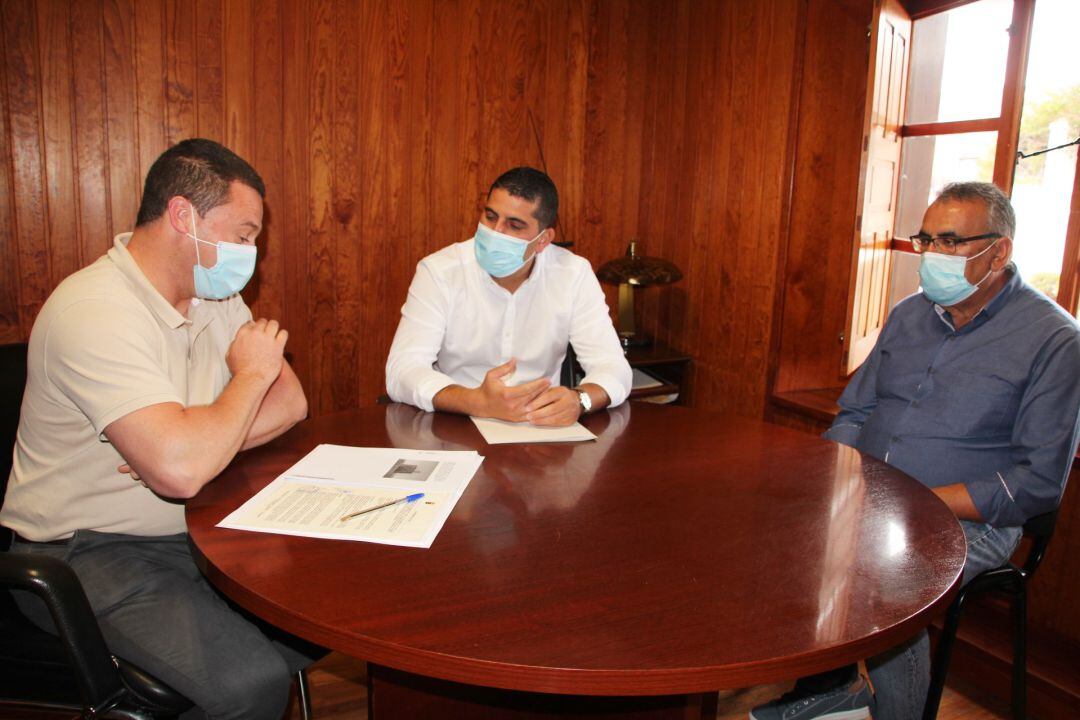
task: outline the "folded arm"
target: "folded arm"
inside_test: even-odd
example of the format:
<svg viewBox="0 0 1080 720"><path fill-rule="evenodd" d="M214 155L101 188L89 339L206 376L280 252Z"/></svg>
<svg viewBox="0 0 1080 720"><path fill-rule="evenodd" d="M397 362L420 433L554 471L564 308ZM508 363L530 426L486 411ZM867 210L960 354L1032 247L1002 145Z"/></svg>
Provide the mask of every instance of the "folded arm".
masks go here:
<svg viewBox="0 0 1080 720"><path fill-rule="evenodd" d="M265 394L241 448L247 449L259 446L281 435L307 416L308 408L306 397L298 378L287 361L282 364L281 372Z"/></svg>

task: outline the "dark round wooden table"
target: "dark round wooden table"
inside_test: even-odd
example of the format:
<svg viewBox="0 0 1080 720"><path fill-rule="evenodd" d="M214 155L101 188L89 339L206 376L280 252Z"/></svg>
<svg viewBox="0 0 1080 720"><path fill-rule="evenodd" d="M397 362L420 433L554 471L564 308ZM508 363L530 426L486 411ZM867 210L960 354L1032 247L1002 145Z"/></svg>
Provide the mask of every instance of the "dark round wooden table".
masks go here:
<svg viewBox="0 0 1080 720"><path fill-rule="evenodd" d="M188 503L187 519L200 565L211 581L240 605L289 632L373 664L373 675L387 683L378 699L400 702L393 692L432 679L423 692L462 695L459 685L578 696L680 696L788 679L849 663L892 647L916 633L952 598L965 560L965 539L956 518L926 487L892 468L831 441L759 421L683 408L636 403L584 419L599 440L586 443L488 446L467 417L427 413L402 405L376 406L308 420L269 445L241 454L223 474ZM215 524L319 443L427 449L476 449L486 458L430 550L220 529Z"/></svg>

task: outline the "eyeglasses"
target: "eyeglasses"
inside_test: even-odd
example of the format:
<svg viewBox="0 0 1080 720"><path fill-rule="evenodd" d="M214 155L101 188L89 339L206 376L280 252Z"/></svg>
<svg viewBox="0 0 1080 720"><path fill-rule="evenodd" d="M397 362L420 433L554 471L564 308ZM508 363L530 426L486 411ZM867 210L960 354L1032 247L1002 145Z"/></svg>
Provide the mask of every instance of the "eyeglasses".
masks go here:
<svg viewBox="0 0 1080 720"><path fill-rule="evenodd" d="M923 233L912 235L909 239L915 251L920 254L935 248L940 252L946 254L955 254L958 245L980 240L1002 238L1000 234L991 232L969 237L933 236Z"/></svg>

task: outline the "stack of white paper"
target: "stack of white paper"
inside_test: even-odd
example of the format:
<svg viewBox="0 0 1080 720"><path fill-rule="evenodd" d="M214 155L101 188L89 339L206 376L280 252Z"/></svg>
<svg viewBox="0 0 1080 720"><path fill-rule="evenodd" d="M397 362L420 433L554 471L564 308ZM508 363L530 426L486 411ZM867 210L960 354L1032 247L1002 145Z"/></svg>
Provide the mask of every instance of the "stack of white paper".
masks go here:
<svg viewBox="0 0 1080 720"><path fill-rule="evenodd" d="M516 423L493 419L471 417L472 421L488 444L567 442L594 440L597 436L580 424L576 422L569 426L561 427L535 426L526 422Z"/></svg>
<svg viewBox="0 0 1080 720"><path fill-rule="evenodd" d="M476 451L438 451L352 447L324 444L319 446L219 523L218 527L312 537L364 541L413 547L429 548L483 460ZM422 492L423 497L413 502L401 503L343 520L349 514Z"/></svg>

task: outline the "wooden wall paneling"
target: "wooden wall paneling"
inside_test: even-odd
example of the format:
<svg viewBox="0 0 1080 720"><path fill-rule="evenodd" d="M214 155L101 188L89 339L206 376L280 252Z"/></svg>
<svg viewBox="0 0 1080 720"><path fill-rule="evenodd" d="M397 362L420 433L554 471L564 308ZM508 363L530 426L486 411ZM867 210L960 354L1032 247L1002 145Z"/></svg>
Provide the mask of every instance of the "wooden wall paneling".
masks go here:
<svg viewBox="0 0 1080 720"><path fill-rule="evenodd" d="M197 136L196 105L196 89L197 85L195 51L195 33L194 14L191 4L182 0L163 0L165 7L164 15L166 104L166 144L170 146L181 140Z"/></svg>
<svg viewBox="0 0 1080 720"><path fill-rule="evenodd" d="M582 232L585 160L585 118L588 81L587 20L589 9L586 3L573 0L566 0L553 6L547 17L547 27L541 36L548 39L543 48L544 58L542 71L532 75L536 89L529 91L530 105L539 129L540 141L549 171L558 188L560 199L559 219L557 228L558 240L568 240L575 243Z"/></svg>
<svg viewBox="0 0 1080 720"><path fill-rule="evenodd" d="M645 248L649 254L671 260L677 264L676 251L684 235L682 219L676 214L680 197L686 185L683 169L678 162L684 153L686 99L690 90L688 76L691 63L686 48L693 16L691 3L684 1L675 4L670 10L659 5L655 6L650 26L654 29L650 46L658 48L653 67L664 68L664 72L650 73L652 103L647 111L652 118L653 128L644 138L648 145L649 170L646 174L647 182L643 191L646 201L642 205ZM683 350L675 323L684 316L690 279L685 277L677 284L648 290L643 297L643 327L658 339ZM686 380L692 399L693 369Z"/></svg>
<svg viewBox="0 0 1080 720"><path fill-rule="evenodd" d="M1075 644L1080 645L1080 613L1076 613L1076 598L1080 588L1080 463L1075 463L1061 503L1055 533L1039 571L1031 585L1028 611L1032 626L1062 638L1067 638Z"/></svg>
<svg viewBox="0 0 1080 720"><path fill-rule="evenodd" d="M267 191L262 232L259 239L258 270L252 284L252 290L244 293L255 315L278 319L291 334L287 351L294 360L298 352L301 328L291 324L285 313L286 305L294 305L294 298L286 301L285 282L286 255L290 244L304 245L288 234L282 117L285 100L284 93L282 8L279 0L261 0L256 14L245 1L243 12L234 12L230 6L226 8L224 35L226 39L225 85L226 89L226 133L236 133L238 142L244 145L241 155L250 161L263 178ZM243 62L245 73L238 72L232 67L230 41L235 33L251 32L250 60ZM250 86L250 93L236 86L242 83ZM245 98L245 102L237 102L238 97Z"/></svg>
<svg viewBox="0 0 1080 720"><path fill-rule="evenodd" d="M588 34L587 84L585 102L583 191L582 214L578 223L573 252L593 260L594 266L618 254L621 246L625 252L626 221L628 212L621 186L626 176L624 161L628 143L634 142L626 134L625 117L628 111L628 87L627 66L630 59L626 35L629 19L629 5L624 2L591 4ZM615 306L616 289L611 286L603 286L609 307Z"/></svg>
<svg viewBox="0 0 1080 720"><path fill-rule="evenodd" d="M415 142L418 129L410 115L409 98L414 60L418 65L420 60L409 55L409 37L413 30L412 15L425 11L426 2L398 3L389 0L382 16L386 27L382 76L384 105L381 121L383 138L379 167L385 181L376 215L390 246L390 251L419 259L423 253L417 253L410 232L410 206L419 196L410 171L412 154L422 152ZM368 402L373 402L384 385L382 378L385 361L398 320L392 313L377 313L378 328L375 347L371 348L374 361L365 393ZM395 263L382 271L390 289L388 296L403 302L413 273L404 263Z"/></svg>
<svg viewBox="0 0 1080 720"><path fill-rule="evenodd" d="M846 308L859 167L868 58L866 29L870 19L870 7L865 8L865 16L855 16L837 0L809 0L804 51L794 170L791 222L786 261L782 326L774 391L819 388L842 385L845 381L838 370Z"/></svg>
<svg viewBox="0 0 1080 720"><path fill-rule="evenodd" d="M48 241L47 246L50 258L50 282L54 285L81 266L77 236L77 218L79 214L76 202L73 139L73 109L72 62L69 27L70 11L67 0L43 0L37 5L42 87L42 131L45 180L45 203Z"/></svg>
<svg viewBox="0 0 1080 720"><path fill-rule="evenodd" d="M198 0L194 3L196 103L196 135L220 142L227 142L225 127L225 111L223 69L223 13L222 0ZM244 57L250 57L250 20L242 32L228 40L239 59L242 72ZM243 14L243 0L229 0L230 9L238 13Z"/></svg>
<svg viewBox="0 0 1080 720"><path fill-rule="evenodd" d="M14 191L12 156L9 139L10 135L7 91L9 68L7 64L6 41L6 32L0 32L0 55L4 60L4 66L0 74L0 261L9 269L18 267L18 249L16 240L15 209L16 197ZM23 338L19 309L19 272L0 272L0 343L20 342ZM7 27L0 8L0 23Z"/></svg>
<svg viewBox="0 0 1080 720"><path fill-rule="evenodd" d="M621 64L625 66L625 105L620 116L623 152L617 152L620 168L621 209L613 232L604 232L603 241L592 255L594 269L603 262L623 254L629 241L640 234L639 227L640 207L643 201L641 189L645 181L641 173L644 134L645 78L655 70L645 64L646 55L643 51L649 40L648 14L637 8L627 8L625 18L625 31L621 33ZM611 296L616 297L614 287Z"/></svg>
<svg viewBox="0 0 1080 720"><path fill-rule="evenodd" d="M134 3L134 52L137 117L138 175L141 185L154 161L168 147L167 142L168 137L166 103L167 84L166 79L166 54L167 50L165 12L165 7L162 0L140 0ZM79 116L84 112L81 106Z"/></svg>
<svg viewBox="0 0 1080 720"><path fill-rule="evenodd" d="M209 10L221 9L220 13L199 12L199 23L206 35L205 50L200 50L200 58L204 52L209 55L216 50L221 62L217 67L207 67L205 72L212 77L216 74L223 126L219 131L222 142L240 156L251 161L254 157L254 94L257 77L255 69L255 43L261 40L255 26L253 0L228 0L222 9L217 1L207 4L204 0L203 5L210 4ZM199 90L200 107L207 107L207 116L213 115L212 105L204 100L204 95L213 95ZM204 68L200 65L200 86L215 86L211 81L203 79ZM260 9L260 14L277 15L266 12L276 10L276 3ZM200 133L206 134L211 131L200 116ZM203 21L204 14L221 22Z"/></svg>
<svg viewBox="0 0 1080 720"><path fill-rule="evenodd" d="M464 140L466 129L462 113L465 103L469 46L461 40L467 36L467 23L471 16L454 0L433 0L433 26L438 30L433 34L431 56L431 74L437 73L437 80L433 78L431 121L432 152L431 225L424 233L421 257L442 246L464 239L471 231L462 209L467 197L471 209L473 188L465 184L461 171L465 146ZM388 256L385 261L403 265L410 278L420 257L402 257ZM405 297L393 299L387 312L397 321Z"/></svg>
<svg viewBox="0 0 1080 720"><path fill-rule="evenodd" d="M800 33L799 3L774 2L760 5L756 16L739 24L754 28L756 35L754 46L745 49L754 62L740 76L745 87L736 106L747 140L736 144L740 151L737 167L743 170L737 179L741 197L740 205L745 209L739 233L726 251L736 258L739 295L733 314L743 319L732 323L729 345L730 363L745 380L733 375L727 379L738 390L728 408L748 412L763 405L767 390L768 374L760 370L768 367L771 343L773 300L778 289L776 274L784 228L782 221L787 175L787 140L791 131L790 98L795 89L796 41Z"/></svg>
<svg viewBox="0 0 1080 720"><path fill-rule="evenodd" d="M727 144L720 138L730 138L731 128L730 108L718 104L729 100L730 78L718 74L719 52L727 53L733 29L720 25L720 4L708 3L695 6L687 48L690 58L685 120L686 126L686 141L680 161L687 182L680 194L674 217L683 242L676 244L675 263L683 269L688 298L684 316L674 325L678 346L695 358L693 377L695 389L694 405L711 407L716 398L714 381L718 369L702 338L702 315L730 308L707 307L708 299L707 286L718 281L723 260L718 252L713 264L709 244L713 224L724 225L728 207L712 208L712 194L726 191L727 177L713 168L726 168L727 158L721 150ZM707 125L700 120L707 117L711 119Z"/></svg>
<svg viewBox="0 0 1080 720"><path fill-rule="evenodd" d="M663 89L671 86L662 73L646 72L642 80L643 93L641 135L643 147L637 172L642 179L639 192L642 196L637 208L635 237L639 240L638 249L642 254L663 257L664 235L653 225L661 195L655 189L663 186L660 174L660 154L655 146L658 128L663 125L658 110ZM650 6L644 22L648 32L644 42L638 49L646 66L652 68L659 67L661 62L670 63L669 54L675 43L667 22L679 5L674 3L668 12L661 13L656 5ZM655 339L662 341L662 330L658 327L656 314L661 287L655 289L635 299L636 311L635 324ZM663 37L666 31L672 42L656 42L657 37ZM608 304L613 312L617 306L617 300Z"/></svg>
<svg viewBox="0 0 1080 720"><path fill-rule="evenodd" d="M283 303L282 316L290 333L289 350L291 362L308 396L310 414L317 414L313 394L316 370L312 358L313 331L311 326L312 306L308 293L310 258L307 236L307 209L309 161L308 144L310 113L310 59L308 54L310 6L309 0L289 0L280 4L282 102L277 118L265 118L267 123L274 122L280 127L281 137L283 191L279 210L275 210L275 225L280 218L284 261L283 274L283 296L288 301Z"/></svg>
<svg viewBox="0 0 1080 720"><path fill-rule="evenodd" d="M12 230L15 243L19 279L19 322L21 331L25 336L52 287L50 280L44 173L42 156L41 80L38 58L39 40L33 3L15 0L0 4L6 67L8 123L12 164L12 190L15 200Z"/></svg>
<svg viewBox="0 0 1080 720"><path fill-rule="evenodd" d="M366 282L364 259L361 250L361 214L367 202L378 203L377 198L366 198L361 195L362 175L368 168L370 154L379 152L378 148L365 145L361 151L359 131L367 130L376 119L361 112L361 88L382 82L378 69L364 64L362 80L360 34L341 30L360 27L360 9L358 5L338 3L334 6L333 27L340 29L334 35L332 124L333 220L333 243L334 271L332 277L333 304L331 309L333 354L332 394L335 408L353 407L360 402L359 385L366 369L360 358L376 354L371 346L373 338L365 338L363 348L359 333L363 286ZM375 48L364 42L364 50ZM377 264L377 258L371 257L372 265ZM381 110L376 106L373 115Z"/></svg>
<svg viewBox="0 0 1080 720"><path fill-rule="evenodd" d="M73 110L76 186L77 200L71 211L77 208L76 252L82 265L89 264L106 252L112 243L110 187L110 163L108 150L104 56L104 9L101 3L75 2L70 5L70 27L73 62L71 82L75 92ZM140 3L139 7L153 5Z"/></svg>
<svg viewBox="0 0 1080 720"><path fill-rule="evenodd" d="M409 7L407 45L403 54L407 58L405 90L406 123L411 130L407 139L408 155L405 217L401 221L406 233L407 256L418 260L429 253L438 219L435 194L428 190L435 185L435 145L447 139L438 137L435 129L436 107L436 73L440 71L434 59L436 37L441 31L435 20L435 10L431 2L412 2ZM385 392L385 360L400 316L398 312L414 274L415 262L402 261L386 266L392 272L400 297L388 298L381 316L385 328L381 344L362 351L360 373L363 383L361 403L368 403Z"/></svg>
<svg viewBox="0 0 1080 720"><path fill-rule="evenodd" d="M304 192L308 202L306 231L300 237L305 238L310 262L305 290L309 294L311 335L308 346L311 356L313 372L307 394L312 415L326 414L334 409L333 387L334 375L333 361L335 285L333 248L333 109L335 72L334 39L337 34L334 24L333 2L329 0L314 0L311 9L311 33L308 44L311 65L308 74L310 97L306 109L310 117L308 128L308 178Z"/></svg>
<svg viewBox="0 0 1080 720"><path fill-rule="evenodd" d="M135 117L137 112L135 99L134 0L104 0L104 51L106 127L109 160L109 191L111 235L132 230L136 218L142 181L137 150Z"/></svg>

